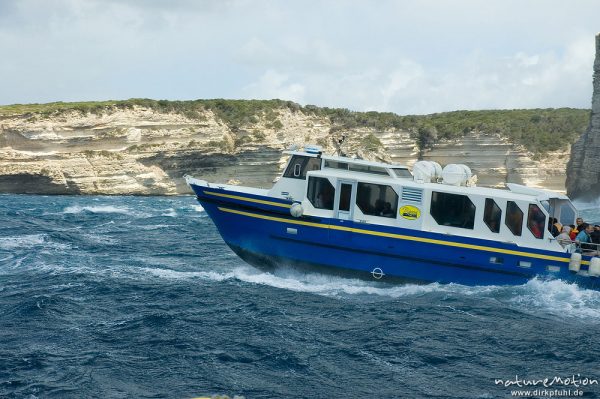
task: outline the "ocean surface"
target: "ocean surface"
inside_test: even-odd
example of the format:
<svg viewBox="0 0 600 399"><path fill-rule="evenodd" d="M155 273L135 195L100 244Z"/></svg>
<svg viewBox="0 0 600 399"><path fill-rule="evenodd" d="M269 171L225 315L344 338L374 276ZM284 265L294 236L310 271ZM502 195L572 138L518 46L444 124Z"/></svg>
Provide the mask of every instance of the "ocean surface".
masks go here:
<svg viewBox="0 0 600 399"><path fill-rule="evenodd" d="M521 286L470 287L458 285L395 285L285 269L270 274L245 264L224 244L210 219L192 197L97 197L1 195L0 200L0 398L187 398L216 395L240 396L250 398L507 398L518 381L539 381L535 388L552 390L566 386L556 384L544 389L539 380L576 377L566 389L580 389L588 399L600 397L600 387L592 381L600 378L600 293L557 281L533 281ZM600 220L599 207L589 206L581 212L586 220Z"/></svg>

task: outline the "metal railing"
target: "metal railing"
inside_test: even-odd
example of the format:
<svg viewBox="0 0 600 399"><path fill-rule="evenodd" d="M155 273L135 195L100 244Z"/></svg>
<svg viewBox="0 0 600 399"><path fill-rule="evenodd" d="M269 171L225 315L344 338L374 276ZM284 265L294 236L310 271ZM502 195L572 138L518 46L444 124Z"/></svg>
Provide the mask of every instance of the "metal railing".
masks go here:
<svg viewBox="0 0 600 399"><path fill-rule="evenodd" d="M567 248L567 252L570 253L576 252L588 256L595 256L600 255L600 243L582 243L578 241L569 239L557 238L552 238L549 240L556 240L563 248Z"/></svg>

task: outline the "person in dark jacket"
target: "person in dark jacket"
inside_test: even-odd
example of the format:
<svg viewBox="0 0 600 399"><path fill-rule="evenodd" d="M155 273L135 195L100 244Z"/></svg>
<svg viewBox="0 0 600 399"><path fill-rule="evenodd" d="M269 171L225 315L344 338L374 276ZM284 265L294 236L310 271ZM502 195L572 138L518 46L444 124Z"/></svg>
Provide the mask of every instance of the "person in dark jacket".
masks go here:
<svg viewBox="0 0 600 399"><path fill-rule="evenodd" d="M595 225L594 228L593 232L590 234L592 242L592 243L599 244L600 244L600 225Z"/></svg>

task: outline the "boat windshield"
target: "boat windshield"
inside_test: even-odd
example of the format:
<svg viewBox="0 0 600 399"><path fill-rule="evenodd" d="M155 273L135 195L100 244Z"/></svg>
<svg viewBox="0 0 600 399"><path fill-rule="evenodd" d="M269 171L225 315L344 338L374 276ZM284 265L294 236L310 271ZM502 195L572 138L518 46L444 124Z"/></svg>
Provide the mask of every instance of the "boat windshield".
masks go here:
<svg viewBox="0 0 600 399"><path fill-rule="evenodd" d="M282 177L301 179L306 180L306 173L309 171L321 170L321 159L319 158L299 155L294 155L290 161Z"/></svg>

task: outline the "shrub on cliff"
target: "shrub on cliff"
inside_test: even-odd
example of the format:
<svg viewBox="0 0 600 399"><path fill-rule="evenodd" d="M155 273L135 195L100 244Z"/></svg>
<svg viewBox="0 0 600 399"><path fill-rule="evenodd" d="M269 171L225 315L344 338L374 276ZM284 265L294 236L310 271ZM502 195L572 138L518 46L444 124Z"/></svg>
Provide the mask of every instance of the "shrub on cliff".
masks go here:
<svg viewBox="0 0 600 399"><path fill-rule="evenodd" d="M332 126L331 132L350 131L359 128L370 128L377 131L404 130L412 132L422 152L439 140L459 138L472 131L497 134L525 147L533 153L538 155L562 148L574 142L589 124L589 110L565 108L555 109L505 110L460 111L423 115L413 115L403 116L388 112L355 112L347 109L320 107L309 105L303 107L293 102L275 99L271 100L229 100L223 99L180 101L141 99L131 99L121 101L33 104L0 106L0 115L26 115L33 119L66 112L97 113L110 112L115 109L131 109L136 106L147 108L163 113L179 113L193 120L201 120L208 109L234 132L263 121L268 128L279 130L284 126L278 117L283 110L302 113L329 120Z"/></svg>

